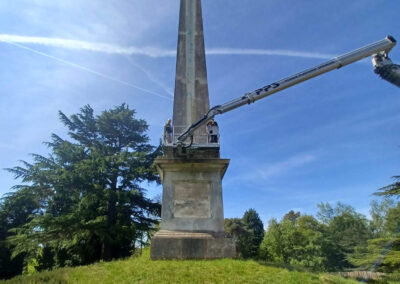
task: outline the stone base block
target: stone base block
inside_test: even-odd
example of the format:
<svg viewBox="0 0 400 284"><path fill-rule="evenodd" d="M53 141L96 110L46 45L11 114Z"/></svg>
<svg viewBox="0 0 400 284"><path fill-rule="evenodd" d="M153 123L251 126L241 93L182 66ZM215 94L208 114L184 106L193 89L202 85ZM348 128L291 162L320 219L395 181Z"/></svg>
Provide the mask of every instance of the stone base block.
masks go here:
<svg viewBox="0 0 400 284"><path fill-rule="evenodd" d="M164 259L207 259L230 258L234 258L236 255L236 248L234 240L223 235L218 235L211 233L185 232L171 231L161 230L155 234L151 242L151 259L155 260Z"/></svg>

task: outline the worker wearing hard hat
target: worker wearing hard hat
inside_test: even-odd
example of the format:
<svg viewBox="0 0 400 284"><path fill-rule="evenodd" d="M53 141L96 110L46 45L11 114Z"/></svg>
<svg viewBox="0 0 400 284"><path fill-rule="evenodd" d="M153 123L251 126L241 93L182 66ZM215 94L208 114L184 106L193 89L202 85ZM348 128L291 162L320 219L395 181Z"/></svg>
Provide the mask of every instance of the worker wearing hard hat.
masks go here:
<svg viewBox="0 0 400 284"><path fill-rule="evenodd" d="M173 129L171 123L171 119L168 119L164 126L164 141L167 143L172 143Z"/></svg>
<svg viewBox="0 0 400 284"><path fill-rule="evenodd" d="M209 137L208 139L209 143L218 143L219 141L219 130L217 122L215 122L212 118L207 124L207 130Z"/></svg>

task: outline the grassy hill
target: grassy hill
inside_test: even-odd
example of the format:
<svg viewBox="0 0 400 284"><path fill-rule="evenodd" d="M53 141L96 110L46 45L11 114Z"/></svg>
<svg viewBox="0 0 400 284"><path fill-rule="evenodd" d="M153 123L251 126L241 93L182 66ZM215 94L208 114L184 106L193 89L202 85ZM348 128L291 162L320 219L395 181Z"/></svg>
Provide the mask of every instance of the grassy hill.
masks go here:
<svg viewBox="0 0 400 284"><path fill-rule="evenodd" d="M149 258L149 252L145 251L142 256L135 258L110 262L104 262L91 265L72 268L65 268L52 271L33 274L33 275L17 277L7 281L0 281L0 283L118 283L280 283L351 283L360 283L354 281L327 274L317 274L293 271L282 268L268 266L252 261L235 260L229 259L206 261L151 261Z"/></svg>

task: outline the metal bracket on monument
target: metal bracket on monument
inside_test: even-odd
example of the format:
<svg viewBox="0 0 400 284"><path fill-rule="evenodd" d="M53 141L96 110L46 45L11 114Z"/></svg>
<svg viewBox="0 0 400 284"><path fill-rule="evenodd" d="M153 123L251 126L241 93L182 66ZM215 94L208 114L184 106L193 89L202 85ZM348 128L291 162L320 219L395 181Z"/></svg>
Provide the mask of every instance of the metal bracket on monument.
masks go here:
<svg viewBox="0 0 400 284"><path fill-rule="evenodd" d="M182 141L178 141L176 144L177 154L178 156L182 156L183 157L187 155L187 151L186 150L192 146L193 142L193 135L190 136L190 141L189 145L186 146Z"/></svg>

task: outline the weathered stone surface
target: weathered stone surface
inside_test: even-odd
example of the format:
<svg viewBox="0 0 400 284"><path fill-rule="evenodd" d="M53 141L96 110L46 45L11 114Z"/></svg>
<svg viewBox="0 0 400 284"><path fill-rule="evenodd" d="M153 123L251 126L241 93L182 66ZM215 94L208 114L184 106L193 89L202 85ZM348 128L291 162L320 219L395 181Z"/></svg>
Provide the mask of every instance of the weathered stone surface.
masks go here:
<svg viewBox="0 0 400 284"><path fill-rule="evenodd" d="M175 231L201 231L199 232L209 231L219 233L224 231L223 224L224 225L222 195L222 180L229 163L229 159L179 159L157 158L155 163L163 184L162 211L162 216L161 229Z"/></svg>
<svg viewBox="0 0 400 284"><path fill-rule="evenodd" d="M195 122L208 112L209 108L209 98L207 76L203 29L201 2L200 0L181 0L180 11L179 29L177 55L174 101L173 116L173 125L175 132L175 136L181 134L185 128L189 126ZM205 143L207 138L205 126L195 132L194 139L194 144Z"/></svg>
<svg viewBox="0 0 400 284"><path fill-rule="evenodd" d="M177 181L173 183L174 185L174 210L173 214L175 218L211 218L211 204L210 200L211 194L211 182L207 181Z"/></svg>
<svg viewBox="0 0 400 284"><path fill-rule="evenodd" d="M157 158L155 163L163 184L162 215L161 230L153 237L151 247L151 259L202 259L231 258L236 256L236 250L234 240L225 236L222 197L222 180L229 163L229 159L179 159Z"/></svg>
<svg viewBox="0 0 400 284"><path fill-rule="evenodd" d="M210 233L188 232L169 231L161 230L153 237L151 245L151 259L155 260L158 259L206 259L229 258L234 258L236 255L236 249L234 241L232 238L228 238L223 235Z"/></svg>

